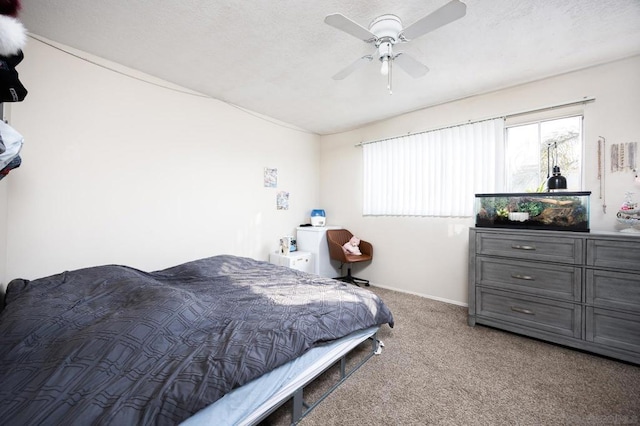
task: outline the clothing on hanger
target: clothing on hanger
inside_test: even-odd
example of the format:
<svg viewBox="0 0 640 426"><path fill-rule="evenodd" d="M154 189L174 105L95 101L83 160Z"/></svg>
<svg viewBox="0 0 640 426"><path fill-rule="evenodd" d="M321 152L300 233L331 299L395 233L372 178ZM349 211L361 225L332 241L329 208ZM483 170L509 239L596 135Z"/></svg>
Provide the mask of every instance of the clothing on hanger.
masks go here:
<svg viewBox="0 0 640 426"><path fill-rule="evenodd" d="M18 156L22 147L24 139L22 135L2 120L0 120L0 136L2 139L6 149L0 156L0 170L5 168L14 158Z"/></svg>
<svg viewBox="0 0 640 426"><path fill-rule="evenodd" d="M9 56L0 56L0 102L19 102L25 99L28 92L19 79L19 75L15 68L24 58L24 53L20 50L17 54Z"/></svg>
<svg viewBox="0 0 640 426"><path fill-rule="evenodd" d="M0 180L1 180L8 175L10 171L21 166L21 158L19 155L12 159L12 160L6 167L1 170L0 171Z"/></svg>

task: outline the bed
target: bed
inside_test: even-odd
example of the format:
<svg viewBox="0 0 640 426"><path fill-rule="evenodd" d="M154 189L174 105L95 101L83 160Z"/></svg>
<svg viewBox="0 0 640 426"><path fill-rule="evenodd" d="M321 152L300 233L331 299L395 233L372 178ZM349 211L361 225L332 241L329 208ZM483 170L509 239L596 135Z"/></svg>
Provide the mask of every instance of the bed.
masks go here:
<svg viewBox="0 0 640 426"><path fill-rule="evenodd" d="M160 271L146 272L122 265L105 265L70 271L35 280L15 279L8 284L4 309L0 314L0 419L8 424L255 424L292 396L294 400L293 424L301 417L299 399L302 387L356 345L370 339L373 353L379 348L375 333L382 324L393 326L393 317L387 306L371 291L330 279L243 257L223 255L193 261ZM223 413L227 410L238 412L238 400L243 404L241 417L233 421ZM258 394L260 399L248 404L250 394Z"/></svg>

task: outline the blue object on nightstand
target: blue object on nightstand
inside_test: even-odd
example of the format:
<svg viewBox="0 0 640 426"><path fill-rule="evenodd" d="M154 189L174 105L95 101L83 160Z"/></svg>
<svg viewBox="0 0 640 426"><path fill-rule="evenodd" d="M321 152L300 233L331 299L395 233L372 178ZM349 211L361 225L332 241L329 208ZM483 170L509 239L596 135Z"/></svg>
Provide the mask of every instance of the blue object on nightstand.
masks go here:
<svg viewBox="0 0 640 426"><path fill-rule="evenodd" d="M311 212L311 222L312 226L324 226L326 218L324 209L313 209Z"/></svg>

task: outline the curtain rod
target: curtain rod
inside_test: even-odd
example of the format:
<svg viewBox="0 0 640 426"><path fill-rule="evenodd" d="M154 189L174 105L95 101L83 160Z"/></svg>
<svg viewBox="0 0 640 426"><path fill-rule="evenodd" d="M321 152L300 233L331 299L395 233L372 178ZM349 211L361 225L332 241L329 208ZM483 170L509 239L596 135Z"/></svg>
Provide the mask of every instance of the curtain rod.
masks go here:
<svg viewBox="0 0 640 426"><path fill-rule="evenodd" d="M381 142L405 136L421 134L436 131L444 130L470 124L474 124L499 118L505 119L519 116L529 114L547 111L555 109L589 103L595 101L596 97L585 97L584 99L578 100L532 109L489 118L472 121L470 119L468 122L442 127L424 131L413 133L410 132L405 135L390 137L371 141L361 142L354 146L358 147L372 143Z"/></svg>

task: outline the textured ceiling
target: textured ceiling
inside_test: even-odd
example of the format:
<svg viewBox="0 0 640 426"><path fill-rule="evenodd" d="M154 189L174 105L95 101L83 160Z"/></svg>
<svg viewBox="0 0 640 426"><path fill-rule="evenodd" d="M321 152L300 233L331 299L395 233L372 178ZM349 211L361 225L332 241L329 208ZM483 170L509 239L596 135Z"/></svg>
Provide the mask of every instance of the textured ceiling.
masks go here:
<svg viewBox="0 0 640 426"><path fill-rule="evenodd" d="M468 11L463 18L412 41L401 48L431 68L427 75L416 80L397 69L393 74L393 95L389 95L377 61L368 64L342 81L332 80L332 76L358 58L373 51L372 46L323 23L326 15L339 12L366 27L374 17L390 13L400 16L406 26L444 5L449 0L353 0L347 1L257 0L249 1L227 0L22 0L23 8L19 17L30 33L75 48L319 134L328 134L350 129L410 111L634 55L640 54L640 0L464 0Z"/></svg>

